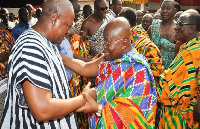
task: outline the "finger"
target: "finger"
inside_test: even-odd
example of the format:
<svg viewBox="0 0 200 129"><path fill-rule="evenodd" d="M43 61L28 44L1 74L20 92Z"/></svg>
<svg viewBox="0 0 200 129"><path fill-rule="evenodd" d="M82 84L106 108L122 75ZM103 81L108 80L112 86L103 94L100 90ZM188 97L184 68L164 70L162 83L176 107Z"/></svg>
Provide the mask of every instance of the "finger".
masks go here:
<svg viewBox="0 0 200 129"><path fill-rule="evenodd" d="M92 98L88 93L84 93L83 95L87 102L86 103L88 102L89 104Z"/></svg>
<svg viewBox="0 0 200 129"><path fill-rule="evenodd" d="M91 82L87 82L89 83L85 86L85 88L90 89L91 85Z"/></svg>
<svg viewBox="0 0 200 129"><path fill-rule="evenodd" d="M76 112L84 112L85 110L85 106L82 107L77 109Z"/></svg>

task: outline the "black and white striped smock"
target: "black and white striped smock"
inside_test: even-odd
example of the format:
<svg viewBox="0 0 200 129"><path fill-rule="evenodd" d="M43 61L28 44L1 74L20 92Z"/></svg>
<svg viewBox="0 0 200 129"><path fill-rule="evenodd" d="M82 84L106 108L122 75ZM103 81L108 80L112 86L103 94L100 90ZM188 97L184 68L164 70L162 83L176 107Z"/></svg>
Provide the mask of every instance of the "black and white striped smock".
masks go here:
<svg viewBox="0 0 200 129"><path fill-rule="evenodd" d="M31 114L26 102L25 101L21 83L25 78L29 79L35 86L45 89L50 90L53 98L61 98L66 99L71 97L69 86L62 60L57 49L55 45L53 44L40 34L36 31L32 29L29 29L22 34L18 39L12 49L11 54L9 58L9 69L8 92L5 103L4 113L2 118L2 122L1 129L62 129L76 129L77 127L76 119L74 113L69 114L61 119L53 120L46 122L42 122L38 123Z"/></svg>

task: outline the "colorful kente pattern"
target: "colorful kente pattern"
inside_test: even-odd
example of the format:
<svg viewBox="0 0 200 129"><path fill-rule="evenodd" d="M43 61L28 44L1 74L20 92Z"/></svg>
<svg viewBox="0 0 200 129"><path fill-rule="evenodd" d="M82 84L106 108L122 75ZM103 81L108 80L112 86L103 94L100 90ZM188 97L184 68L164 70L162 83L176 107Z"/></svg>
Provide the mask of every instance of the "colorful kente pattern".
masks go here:
<svg viewBox="0 0 200 129"><path fill-rule="evenodd" d="M155 121L156 107L156 100L157 102L155 82L147 61L146 61L145 57L137 52L135 48L124 55L119 59L109 62L104 62L100 63L98 76L96 80L97 88L96 86L97 96L97 102L104 105L102 112L102 117L100 118L96 117L95 113L90 115L90 126L92 129L101 128L105 129L116 128L120 129L125 128L154 128Z"/></svg>
<svg viewBox="0 0 200 129"><path fill-rule="evenodd" d="M150 66L150 68L152 72L154 77L159 77L162 72L163 74L164 68L162 65L162 60L160 51L156 45L151 41L146 31L139 25L138 26L134 26L131 30L131 35L130 40L131 38L132 45L138 52L146 57Z"/></svg>
<svg viewBox="0 0 200 129"><path fill-rule="evenodd" d="M193 116L193 112L194 104L196 103L197 99L197 87L200 86L200 70L199 72L200 64L200 38L196 39L196 38L184 44L179 48L181 49L173 61L170 65L168 70L164 72L166 73L161 74L160 83L159 81L160 85L157 89L158 101L162 103L162 107L159 126L161 129L164 128L183 129L194 128L198 128L199 124L198 122L194 122Z"/></svg>
<svg viewBox="0 0 200 129"><path fill-rule="evenodd" d="M14 43L14 41L9 31L2 29L0 29L0 53L7 52L9 52L11 49ZM3 60L0 62L0 76L1 78L5 78L8 77L8 59L6 60L7 59Z"/></svg>
<svg viewBox="0 0 200 129"><path fill-rule="evenodd" d="M87 58L89 53L89 42L86 37L86 40L83 40L83 39L78 36L80 35L75 34L70 37L70 40L73 53L74 54L75 54L82 57ZM73 97L77 96L82 93L82 90L84 86L88 83L88 79L85 77L83 77L78 74L74 72L71 79L70 84L71 92ZM79 129L84 129L88 128L88 118L87 114L81 113L76 113L77 118L78 122Z"/></svg>

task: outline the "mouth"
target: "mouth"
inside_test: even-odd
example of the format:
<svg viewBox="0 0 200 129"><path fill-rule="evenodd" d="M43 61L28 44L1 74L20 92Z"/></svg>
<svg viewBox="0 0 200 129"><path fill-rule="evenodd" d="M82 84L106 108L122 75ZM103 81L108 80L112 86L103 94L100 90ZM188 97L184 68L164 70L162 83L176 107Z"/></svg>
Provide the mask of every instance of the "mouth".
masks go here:
<svg viewBox="0 0 200 129"><path fill-rule="evenodd" d="M169 16L168 15L164 15L161 17L165 18Z"/></svg>

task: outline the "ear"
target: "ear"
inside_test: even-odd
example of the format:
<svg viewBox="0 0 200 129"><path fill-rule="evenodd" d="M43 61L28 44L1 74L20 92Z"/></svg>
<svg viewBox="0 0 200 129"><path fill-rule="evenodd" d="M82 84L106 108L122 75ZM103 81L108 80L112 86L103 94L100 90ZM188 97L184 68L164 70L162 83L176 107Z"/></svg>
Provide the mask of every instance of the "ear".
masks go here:
<svg viewBox="0 0 200 129"><path fill-rule="evenodd" d="M176 14L177 10L175 7L173 10L174 16Z"/></svg>
<svg viewBox="0 0 200 129"><path fill-rule="evenodd" d="M191 25L190 29L190 33L194 33L192 32L196 31L196 26L195 25Z"/></svg>
<svg viewBox="0 0 200 129"><path fill-rule="evenodd" d="M51 17L51 22L53 26L55 26L58 20L58 18L59 18L57 13L54 13Z"/></svg>
<svg viewBox="0 0 200 129"><path fill-rule="evenodd" d="M127 47L128 42L127 44L128 40L126 39L124 39L122 43L122 50L126 49L128 46Z"/></svg>

